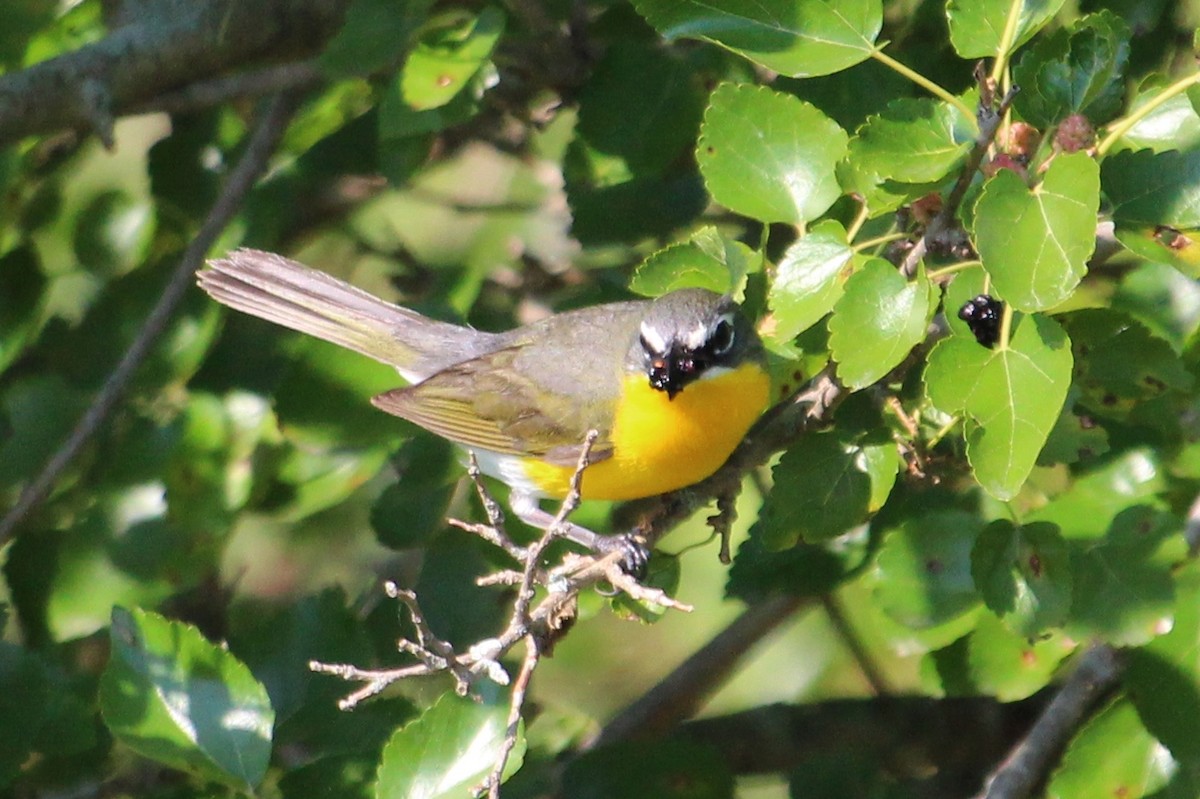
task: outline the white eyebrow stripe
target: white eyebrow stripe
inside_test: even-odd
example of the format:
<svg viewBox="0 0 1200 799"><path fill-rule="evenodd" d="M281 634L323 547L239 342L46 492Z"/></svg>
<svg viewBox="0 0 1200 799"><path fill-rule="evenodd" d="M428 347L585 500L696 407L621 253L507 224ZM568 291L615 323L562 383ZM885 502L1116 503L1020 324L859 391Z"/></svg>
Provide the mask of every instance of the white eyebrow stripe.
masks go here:
<svg viewBox="0 0 1200 799"><path fill-rule="evenodd" d="M692 350L697 350L703 347L707 342L709 338L709 328L706 324L701 324L688 333L684 341L685 345Z"/></svg>
<svg viewBox="0 0 1200 799"><path fill-rule="evenodd" d="M645 343L649 345L653 350L655 354L661 355L666 354L669 349L668 344L664 339L659 331L643 321L640 326L640 334Z"/></svg>

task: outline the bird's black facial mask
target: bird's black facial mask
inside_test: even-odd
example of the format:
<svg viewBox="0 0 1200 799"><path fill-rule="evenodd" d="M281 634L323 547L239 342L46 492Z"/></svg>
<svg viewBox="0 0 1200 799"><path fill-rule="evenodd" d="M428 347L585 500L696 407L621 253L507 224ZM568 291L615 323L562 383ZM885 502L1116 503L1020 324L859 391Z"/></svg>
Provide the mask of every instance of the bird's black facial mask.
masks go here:
<svg viewBox="0 0 1200 799"><path fill-rule="evenodd" d="M666 392L671 401L690 383L697 379L709 368L728 359L734 344L734 326L731 318L723 316L712 330L704 344L699 348L677 341L671 341L666 353L656 351L651 342L643 334L641 342L647 358L647 371L650 384L654 389Z"/></svg>
<svg viewBox="0 0 1200 799"><path fill-rule="evenodd" d="M665 391L671 401L689 383L698 377L707 365L700 353L688 350L675 343L665 355L650 355L648 375L650 385L656 390Z"/></svg>

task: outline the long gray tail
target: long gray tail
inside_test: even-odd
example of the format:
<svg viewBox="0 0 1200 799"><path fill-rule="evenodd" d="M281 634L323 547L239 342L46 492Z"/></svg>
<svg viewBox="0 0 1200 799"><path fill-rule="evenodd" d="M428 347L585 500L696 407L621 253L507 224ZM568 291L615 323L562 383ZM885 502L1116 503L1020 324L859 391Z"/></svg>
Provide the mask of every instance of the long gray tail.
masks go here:
<svg viewBox="0 0 1200 799"><path fill-rule="evenodd" d="M410 382L416 382L449 365L473 356L485 349L488 334L431 319L385 301L333 277L276 254L250 249L237 249L221 259L210 260L197 276L200 287L216 300L235 309L339 345L394 367Z"/></svg>

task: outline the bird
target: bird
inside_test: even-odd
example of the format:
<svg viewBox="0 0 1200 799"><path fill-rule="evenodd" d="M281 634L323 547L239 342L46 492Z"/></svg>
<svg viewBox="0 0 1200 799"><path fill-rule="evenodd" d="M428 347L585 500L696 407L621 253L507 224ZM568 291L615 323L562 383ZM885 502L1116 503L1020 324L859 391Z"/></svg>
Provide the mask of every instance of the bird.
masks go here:
<svg viewBox="0 0 1200 799"><path fill-rule="evenodd" d="M408 384L374 396L373 405L472 451L482 472L503 481L510 489L509 505L519 520L544 530L556 520L540 503L566 497L589 433L594 436L580 486L580 499L627 500L657 495L700 482L722 465L768 405L770 382L763 343L732 297L700 288L681 288L655 298L616 302L562 312L505 332L487 332L426 317L282 255L242 247L209 262L198 274L198 285L215 300L234 309L329 342L394 367ZM602 550L605 537L568 521L562 534L589 549Z"/></svg>

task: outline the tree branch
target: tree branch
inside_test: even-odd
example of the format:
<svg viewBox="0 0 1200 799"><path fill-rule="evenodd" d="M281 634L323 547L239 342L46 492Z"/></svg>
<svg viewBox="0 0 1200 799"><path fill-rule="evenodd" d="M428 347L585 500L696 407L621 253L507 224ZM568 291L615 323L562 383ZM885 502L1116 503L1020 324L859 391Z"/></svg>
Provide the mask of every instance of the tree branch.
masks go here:
<svg viewBox="0 0 1200 799"><path fill-rule="evenodd" d="M287 95L279 95L271 101L252 134L244 154L231 172L221 192L200 229L183 254L169 282L135 338L68 438L32 482L25 487L16 504L0 521L0 548L13 536L18 525L47 497L62 473L105 422L119 401L133 376L167 326L178 305L193 282L195 272L210 248L238 210L249 191L263 173L293 111L294 99Z"/></svg>
<svg viewBox="0 0 1200 799"><path fill-rule="evenodd" d="M648 692L622 711L608 723L588 748L599 747L619 740L660 737L694 714L708 696L734 672L749 648L796 614L809 601L795 596L778 595L748 607L743 613Z"/></svg>
<svg viewBox="0 0 1200 799"><path fill-rule="evenodd" d="M839 699L804 705L769 705L729 715L692 721L681 726L675 736L708 744L720 752L734 774L786 773L814 757L845 755L850 750L861 762L874 763L902 778L936 776L959 784L946 786L939 796L961 796L978 786L980 771L995 761L1021 732L1046 701L1041 695L1015 703L1001 703L991 698L937 698L914 696L892 696L862 699Z"/></svg>
<svg viewBox="0 0 1200 799"><path fill-rule="evenodd" d="M1048 770L1089 710L1118 683L1123 672L1122 665L1116 651L1108 644L1094 644L1081 658L1074 671L1045 708L1029 732L995 772L980 797L984 799L1020 799L1029 796L1046 775Z"/></svg>
<svg viewBox="0 0 1200 799"><path fill-rule="evenodd" d="M348 0L155 0L141 4L136 20L117 28L98 42L0 78L0 147L27 136L58 132L65 129L96 130L103 139L114 118L146 107L157 96L251 63L271 59L293 59L311 56L338 31Z"/></svg>

